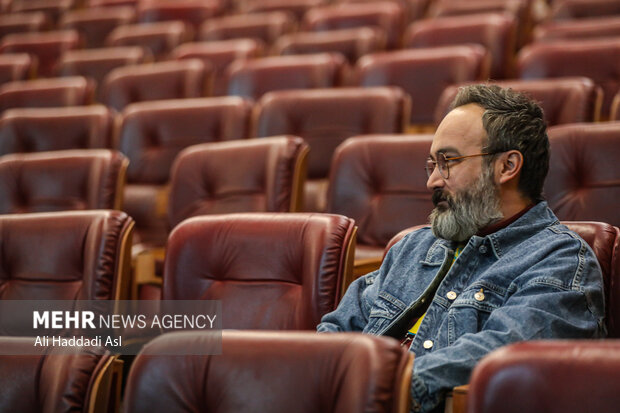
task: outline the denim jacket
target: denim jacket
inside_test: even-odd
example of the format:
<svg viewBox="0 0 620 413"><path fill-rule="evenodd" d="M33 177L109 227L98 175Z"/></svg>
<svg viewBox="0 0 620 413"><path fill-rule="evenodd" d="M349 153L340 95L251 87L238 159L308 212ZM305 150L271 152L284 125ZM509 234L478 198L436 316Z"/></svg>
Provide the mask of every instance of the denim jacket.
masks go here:
<svg viewBox="0 0 620 413"><path fill-rule="evenodd" d="M450 268L445 263L453 257L455 243L435 238L429 227L409 234L391 248L380 269L358 279L352 283L336 310L325 315L317 328L318 332L360 331L371 334L383 334L388 326L413 303L419 301L442 267L448 269L431 301L426 314L410 347L416 356L411 388L413 412L431 411L442 404L446 392L459 385L466 384L473 368L480 359L494 349L516 341L553 338L599 338L605 336L603 281L597 258L586 242L561 224L545 202L540 202L507 227L484 237L472 236Z"/></svg>

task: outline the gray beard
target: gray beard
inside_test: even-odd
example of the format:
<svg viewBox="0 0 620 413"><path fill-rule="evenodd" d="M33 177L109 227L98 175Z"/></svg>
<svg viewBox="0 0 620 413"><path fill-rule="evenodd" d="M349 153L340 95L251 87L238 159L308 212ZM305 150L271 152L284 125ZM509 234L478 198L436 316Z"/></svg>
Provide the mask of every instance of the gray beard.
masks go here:
<svg viewBox="0 0 620 413"><path fill-rule="evenodd" d="M500 210L499 195L499 190L494 184L491 176L492 172L491 168L483 168L483 173L473 186L452 196L445 194L444 198L448 204L448 208L443 207L435 207L429 217L433 233L436 237L457 242L465 241L485 227L494 222L501 220L503 216Z"/></svg>

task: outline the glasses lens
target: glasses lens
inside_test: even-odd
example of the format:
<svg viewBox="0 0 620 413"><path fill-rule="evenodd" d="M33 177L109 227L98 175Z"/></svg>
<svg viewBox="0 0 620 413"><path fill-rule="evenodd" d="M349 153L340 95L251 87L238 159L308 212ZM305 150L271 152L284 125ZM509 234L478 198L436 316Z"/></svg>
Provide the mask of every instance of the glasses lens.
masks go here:
<svg viewBox="0 0 620 413"><path fill-rule="evenodd" d="M444 179L448 179L449 175L449 172L448 163L446 159L445 154L441 153L440 152L437 156L437 165L439 169L440 173L440 174Z"/></svg>
<svg viewBox="0 0 620 413"><path fill-rule="evenodd" d="M435 168L435 162L429 158L426 161L425 169L428 177L430 178Z"/></svg>

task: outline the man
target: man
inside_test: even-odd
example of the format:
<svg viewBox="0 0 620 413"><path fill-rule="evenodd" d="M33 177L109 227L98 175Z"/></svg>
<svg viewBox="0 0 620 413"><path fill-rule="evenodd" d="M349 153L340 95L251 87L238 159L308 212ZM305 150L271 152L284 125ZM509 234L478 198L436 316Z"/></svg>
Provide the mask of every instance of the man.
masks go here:
<svg viewBox="0 0 620 413"><path fill-rule="evenodd" d="M605 335L602 276L596 257L586 243L560 223L542 199L542 189L549 162L549 144L542 112L538 105L518 93L495 86L476 85L462 88L452 104L454 108L440 124L434 137L427 166L429 188L435 208L430 215L431 227L412 232L391 248L381 268L352 283L338 308L323 317L318 332L354 331L391 336L403 341L416 356L411 387L413 412L440 410L446 391L468 382L472 369L481 358L498 347L517 341L550 338L597 338Z"/></svg>

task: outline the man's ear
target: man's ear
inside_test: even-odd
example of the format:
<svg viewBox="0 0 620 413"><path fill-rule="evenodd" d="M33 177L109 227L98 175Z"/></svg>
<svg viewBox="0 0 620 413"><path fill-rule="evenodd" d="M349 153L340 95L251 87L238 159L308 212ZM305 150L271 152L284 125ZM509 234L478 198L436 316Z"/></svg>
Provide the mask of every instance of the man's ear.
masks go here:
<svg viewBox="0 0 620 413"><path fill-rule="evenodd" d="M511 150L504 153L497 159L496 170L499 176L499 183L503 184L512 180L518 177L523 165L523 156L519 150Z"/></svg>

